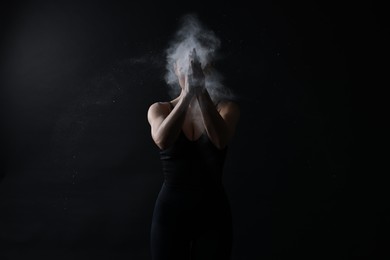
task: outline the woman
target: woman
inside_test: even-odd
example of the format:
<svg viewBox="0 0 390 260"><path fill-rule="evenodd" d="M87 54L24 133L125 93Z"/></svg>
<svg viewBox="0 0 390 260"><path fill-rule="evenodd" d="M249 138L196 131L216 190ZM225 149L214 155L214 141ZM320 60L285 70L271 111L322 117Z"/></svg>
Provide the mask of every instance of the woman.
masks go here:
<svg viewBox="0 0 390 260"><path fill-rule="evenodd" d="M230 259L232 244L232 221L230 207L222 182L223 167L228 145L234 134L239 117L239 107L235 102L209 95L210 91L216 93L207 79L212 77L212 70L208 63L203 66L194 48L184 59L175 61L172 66L180 88L180 95L168 102L158 102L151 105L148 111L148 121L151 127L151 135L160 152L164 175L164 182L157 198L154 210L151 228L151 252L153 260L172 259ZM184 60L188 60L189 66L185 64Z"/></svg>

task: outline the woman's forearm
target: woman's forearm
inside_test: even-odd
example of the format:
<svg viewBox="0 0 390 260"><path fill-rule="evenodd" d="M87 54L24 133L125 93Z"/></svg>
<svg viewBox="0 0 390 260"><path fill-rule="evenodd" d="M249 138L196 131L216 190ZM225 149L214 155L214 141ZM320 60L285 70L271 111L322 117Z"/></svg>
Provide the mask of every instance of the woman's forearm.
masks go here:
<svg viewBox="0 0 390 260"><path fill-rule="evenodd" d="M182 95L172 111L170 113L164 120L157 129L154 134L154 139L158 144L160 148L165 148L171 145L176 139L181 130L188 107L193 97L194 96L187 94Z"/></svg>
<svg viewBox="0 0 390 260"><path fill-rule="evenodd" d="M228 139L228 129L226 124L224 120L219 113L210 97L210 96L206 89L205 89L197 94L197 98L200 108L205 129L210 139L214 144L217 147L221 149L227 145Z"/></svg>

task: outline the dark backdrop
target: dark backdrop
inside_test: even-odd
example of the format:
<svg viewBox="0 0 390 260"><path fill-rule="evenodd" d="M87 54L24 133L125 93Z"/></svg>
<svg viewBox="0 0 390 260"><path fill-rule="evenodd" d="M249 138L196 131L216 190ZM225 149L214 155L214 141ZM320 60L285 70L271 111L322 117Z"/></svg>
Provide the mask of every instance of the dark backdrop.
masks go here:
<svg viewBox="0 0 390 260"><path fill-rule="evenodd" d="M375 237L377 220L373 206L361 187L364 183L358 174L350 174L351 147L356 137L350 126L352 68L357 30L369 33L368 25L375 24L370 7L325 3L287 3L265 1L250 5L243 4L214 6L209 3L166 4L143 1L139 3L106 1L17 1L2 7L1 50L1 101L2 167L0 189L0 259L150 259L149 236L153 207L163 180L157 148L152 141L146 115L149 105L156 101L169 100L163 79L165 65L163 52L178 26L178 18L189 12L196 12L202 21L221 38L223 59L216 65L225 77L225 83L236 92L242 115L228 154L224 177L224 182L233 210L234 238L233 259L290 259L294 257L309 259L371 259L383 246Z"/></svg>

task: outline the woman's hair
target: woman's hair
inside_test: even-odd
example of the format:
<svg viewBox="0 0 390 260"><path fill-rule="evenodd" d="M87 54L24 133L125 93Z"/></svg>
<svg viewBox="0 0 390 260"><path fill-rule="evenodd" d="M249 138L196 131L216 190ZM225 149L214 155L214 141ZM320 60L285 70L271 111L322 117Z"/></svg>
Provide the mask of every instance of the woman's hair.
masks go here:
<svg viewBox="0 0 390 260"><path fill-rule="evenodd" d="M211 98L215 103L221 100L234 98L233 97L232 91L222 84L223 78L219 72L214 68L213 63L218 58L218 49L220 48L221 42L214 32L205 28L200 22L196 14L187 14L181 18L182 25L176 33L173 39L166 50L166 60L167 58L165 80L170 88L169 94L173 97L176 97L180 92L180 87L177 75L176 76L174 64L175 64L182 69L183 73L187 73L190 67L189 56L190 52L195 49L202 67L205 73L205 86L209 93Z"/></svg>

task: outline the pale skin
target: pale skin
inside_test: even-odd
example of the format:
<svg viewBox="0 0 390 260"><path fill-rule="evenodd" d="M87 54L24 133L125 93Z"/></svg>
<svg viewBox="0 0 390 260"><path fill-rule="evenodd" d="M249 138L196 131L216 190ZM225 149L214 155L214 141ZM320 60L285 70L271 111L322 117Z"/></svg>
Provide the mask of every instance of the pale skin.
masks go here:
<svg viewBox="0 0 390 260"><path fill-rule="evenodd" d="M223 149L228 145L234 134L240 115L240 111L238 105L231 101L227 101L219 102L217 106L214 105L207 90L204 85L204 74L200 63L199 63L194 49L191 58L190 75L184 75L176 65L175 70L181 89L180 95L174 99L170 101L174 107L172 111L169 102L156 102L149 107L147 115L148 121L151 127L151 136L157 146L161 149L165 149L171 146L176 140L181 131L191 141L197 140L204 133L206 133L211 142L219 149Z"/></svg>

